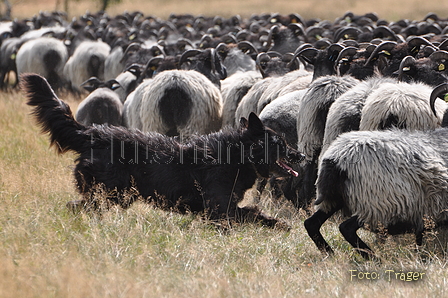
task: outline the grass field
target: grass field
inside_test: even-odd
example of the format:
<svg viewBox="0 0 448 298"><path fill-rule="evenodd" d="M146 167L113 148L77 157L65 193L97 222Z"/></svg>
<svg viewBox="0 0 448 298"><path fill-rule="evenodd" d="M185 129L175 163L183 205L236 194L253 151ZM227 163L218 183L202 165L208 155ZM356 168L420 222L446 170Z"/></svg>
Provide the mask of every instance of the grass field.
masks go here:
<svg viewBox="0 0 448 298"><path fill-rule="evenodd" d="M101 219L85 214L72 214L65 207L66 202L77 198L71 174L74 156L70 154L58 156L49 144L46 136L42 136L29 115L29 109L20 93L15 92L0 95L0 239L0 297L266 297L298 297L304 295L319 297L370 297L374 295L378 297L444 297L448 280L446 241L440 242L438 235L428 235L429 243L423 253L428 256L424 262L415 249L411 235L390 239L381 245L371 233L361 230L361 236L376 249L383 263L366 262L354 253L338 232L337 219L325 225L324 234L336 251L334 258L324 258L307 236L303 227L304 213L293 209L285 202L271 200L267 191L263 202L266 210L290 223L293 228L289 231L268 229L255 224L235 226L225 232L199 217L160 211L150 206L138 203L127 210L112 209ZM415 281L401 281L401 272L417 272L422 279ZM358 280L359 272L369 272L375 280ZM69 99L74 110L78 102Z"/></svg>
<svg viewBox="0 0 448 298"><path fill-rule="evenodd" d="M338 218L324 225L324 235L336 252L334 258L325 258L317 250L303 228L304 213L293 209L286 202L270 200L269 193L264 195L263 206L273 214L289 222L293 228L289 231L268 229L255 224L242 225L223 231L198 217L161 211L146 205L137 203L127 210L114 209L104 214L102 220L86 214L71 214L65 207L65 202L78 198L71 175L74 157L71 153L59 156L34 124L20 92L0 93L0 297L215 297L363 297L446 297L448 292L447 249L446 235L427 235L428 243L421 252L416 252L412 235L390 238L380 244L375 236L363 230L359 233L373 248L382 259L381 263L363 261L342 238L337 228ZM170 12L215 15L249 14L271 11L286 13L293 11L298 12L306 18L317 17L331 20L349 10L359 13L375 11L383 18L393 20L404 18L421 19L431 10L443 17L448 16L448 4L434 1L394 1L393 6L387 1L253 1L193 1L160 1L126 0L122 4L111 7L110 14L136 9L165 18ZM12 0L14 17L29 17L43 10L54 10L56 1ZM93 1L78 1L70 4L70 15L79 15L88 10L97 11ZM68 101L74 110L79 102L68 96ZM402 278L417 279L403 282ZM407 272L417 273L406 276Z"/></svg>

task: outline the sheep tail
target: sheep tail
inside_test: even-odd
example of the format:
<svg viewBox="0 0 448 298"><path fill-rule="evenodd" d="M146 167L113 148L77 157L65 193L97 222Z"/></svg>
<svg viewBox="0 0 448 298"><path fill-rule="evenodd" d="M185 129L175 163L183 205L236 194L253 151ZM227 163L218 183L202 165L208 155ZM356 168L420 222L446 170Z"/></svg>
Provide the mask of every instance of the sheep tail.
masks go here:
<svg viewBox="0 0 448 298"><path fill-rule="evenodd" d="M36 74L23 74L21 77L21 87L28 99L27 104L34 107L31 114L36 118L37 122L41 127L43 133L50 133L50 144L56 147L58 153L63 153L70 150L80 153L84 151L85 146L88 145L89 138L87 134L83 133L87 128L83 125L77 122L74 118L70 108L66 103L60 100L51 88L46 79Z"/></svg>

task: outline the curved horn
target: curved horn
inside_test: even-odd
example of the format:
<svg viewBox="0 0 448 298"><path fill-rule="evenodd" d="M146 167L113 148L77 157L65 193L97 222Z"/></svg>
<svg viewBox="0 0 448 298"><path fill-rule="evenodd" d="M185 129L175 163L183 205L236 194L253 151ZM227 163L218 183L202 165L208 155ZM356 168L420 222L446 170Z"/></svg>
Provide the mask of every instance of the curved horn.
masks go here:
<svg viewBox="0 0 448 298"><path fill-rule="evenodd" d="M354 47L349 47L342 49L339 53L335 61L334 65L334 69L337 73L337 70L339 63L341 59L348 56L352 57L353 56L357 53L358 49Z"/></svg>
<svg viewBox="0 0 448 298"><path fill-rule="evenodd" d="M446 51L439 50L431 54L429 57L432 61L437 61L444 60L442 59L448 60L448 52Z"/></svg>
<svg viewBox="0 0 448 298"><path fill-rule="evenodd" d="M275 57L282 58L282 54L278 53L280 52L274 51L269 51L265 54L269 55L269 57L273 58Z"/></svg>
<svg viewBox="0 0 448 298"><path fill-rule="evenodd" d="M200 50L195 49L191 49L186 51L182 54L180 59L179 62L179 67L188 60L188 58L195 56L203 52Z"/></svg>
<svg viewBox="0 0 448 298"><path fill-rule="evenodd" d="M416 60L415 59L413 56L407 56L403 58L400 64L398 72L398 80L402 82L403 78L404 72L409 70L411 66L415 65Z"/></svg>
<svg viewBox="0 0 448 298"><path fill-rule="evenodd" d="M229 49L228 45L222 42L217 45L215 49L216 49L216 51L220 56L222 59L223 61L226 58L229 51Z"/></svg>
<svg viewBox="0 0 448 298"><path fill-rule="evenodd" d="M148 61L143 70L141 73L143 78L144 77L147 75L147 71L150 69L152 70L151 74L147 77L152 77L159 64L165 59L160 56L155 56L157 57L153 57Z"/></svg>
<svg viewBox="0 0 448 298"><path fill-rule="evenodd" d="M430 98L430 107L435 116L437 117L437 114L435 108L435 101L440 95L448 93L448 83L443 83L435 87L435 88L432 92Z"/></svg>
<svg viewBox="0 0 448 298"><path fill-rule="evenodd" d="M91 92L98 88L104 82L100 81L97 77L92 77L80 84L80 87L82 87L89 92Z"/></svg>
<svg viewBox="0 0 448 298"><path fill-rule="evenodd" d="M300 35L304 36L305 35L305 31L302 24L300 23L290 23L287 27L293 32L295 36L299 36Z"/></svg>
<svg viewBox="0 0 448 298"><path fill-rule="evenodd" d="M313 48L313 45L309 43L305 43L301 45L295 50L294 55L296 55L303 50L307 48Z"/></svg>
<svg viewBox="0 0 448 298"><path fill-rule="evenodd" d="M187 45L193 48L195 47L193 43L190 39L183 37L182 37L178 39L177 44L181 45L184 44L182 45Z"/></svg>
<svg viewBox="0 0 448 298"><path fill-rule="evenodd" d="M344 46L340 44L336 43L334 43L327 48L327 52L332 52L336 51L339 52L343 50L344 48Z"/></svg>
<svg viewBox="0 0 448 298"><path fill-rule="evenodd" d="M238 48L246 54L250 55L253 54L258 54L258 51L252 43L248 41L242 41L238 43Z"/></svg>
<svg viewBox="0 0 448 298"><path fill-rule="evenodd" d="M123 54L122 59L121 57L120 63L122 63L127 57L130 51L137 51L141 49L141 44L136 42L132 43L128 46Z"/></svg>
<svg viewBox="0 0 448 298"><path fill-rule="evenodd" d="M433 44L426 39L420 36L413 36L407 40L408 46L411 52L416 54L421 49L419 48L423 45L430 46L434 47L434 44Z"/></svg>
<svg viewBox="0 0 448 298"><path fill-rule="evenodd" d="M236 38L233 34L229 33L226 34L221 36L220 38L223 42L227 44L232 43L237 44L238 42Z"/></svg>
<svg viewBox="0 0 448 298"><path fill-rule="evenodd" d="M263 68L261 64L262 62L266 62L270 61L271 57L266 53L264 52L257 54L256 63L257 67L262 75L263 79L264 77L265 79L266 75Z"/></svg>
<svg viewBox="0 0 448 298"><path fill-rule="evenodd" d="M277 25L275 25L271 27L269 31L268 37L266 43L266 48L270 48L271 47L273 35L278 33L279 31L279 26Z"/></svg>
<svg viewBox="0 0 448 298"><path fill-rule="evenodd" d="M378 56L381 51L389 51L393 49L397 44L396 42L392 41L384 41L376 47L374 51L371 54L364 65L365 66L367 66L371 61L374 57Z"/></svg>
<svg viewBox="0 0 448 298"><path fill-rule="evenodd" d="M339 41L342 37L344 40L347 39L357 39L359 34L363 32L359 29L355 27L344 27L339 30L338 31L340 32L336 32L335 39L334 37L334 42L339 42ZM353 37L355 38L350 38Z"/></svg>
<svg viewBox="0 0 448 298"><path fill-rule="evenodd" d="M448 50L448 39L446 39L441 43L439 44L438 48L441 50Z"/></svg>
<svg viewBox="0 0 448 298"><path fill-rule="evenodd" d="M398 39L398 38L395 32L392 31L389 27L382 25L380 26L379 26L373 30L373 35L374 37L378 37L384 39L384 36L388 36L392 37L396 42Z"/></svg>
<svg viewBox="0 0 448 298"><path fill-rule="evenodd" d="M320 51L313 47L309 47L307 48L306 48L297 53L295 56L300 57L301 57L307 62L311 64L314 64L314 59L318 53Z"/></svg>

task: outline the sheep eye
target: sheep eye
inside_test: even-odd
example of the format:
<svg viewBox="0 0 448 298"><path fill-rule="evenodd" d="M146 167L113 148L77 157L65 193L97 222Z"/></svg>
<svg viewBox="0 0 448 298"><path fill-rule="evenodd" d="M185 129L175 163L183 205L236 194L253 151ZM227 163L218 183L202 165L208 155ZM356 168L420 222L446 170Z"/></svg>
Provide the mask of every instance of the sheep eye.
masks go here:
<svg viewBox="0 0 448 298"><path fill-rule="evenodd" d="M445 66L442 62L440 65L439 63L438 70L440 71L444 71L445 70Z"/></svg>
<svg viewBox="0 0 448 298"><path fill-rule="evenodd" d="M448 94L445 94L444 97L444 101L447 102L448 102Z"/></svg>
<svg viewBox="0 0 448 298"><path fill-rule="evenodd" d="M402 71L403 69L403 73L404 72L410 71L410 67L403 67Z"/></svg>

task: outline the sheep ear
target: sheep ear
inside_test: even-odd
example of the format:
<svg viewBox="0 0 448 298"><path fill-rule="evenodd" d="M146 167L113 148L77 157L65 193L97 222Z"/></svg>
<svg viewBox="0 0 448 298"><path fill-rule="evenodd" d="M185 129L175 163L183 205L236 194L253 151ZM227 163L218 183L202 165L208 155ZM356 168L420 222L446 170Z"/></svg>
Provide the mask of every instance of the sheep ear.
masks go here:
<svg viewBox="0 0 448 298"><path fill-rule="evenodd" d="M248 123L248 130L250 130L255 133L264 133L265 129L264 125L263 124L259 118L255 113L251 112L249 116Z"/></svg>

